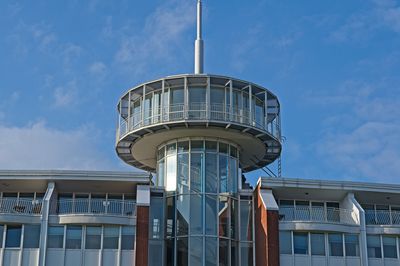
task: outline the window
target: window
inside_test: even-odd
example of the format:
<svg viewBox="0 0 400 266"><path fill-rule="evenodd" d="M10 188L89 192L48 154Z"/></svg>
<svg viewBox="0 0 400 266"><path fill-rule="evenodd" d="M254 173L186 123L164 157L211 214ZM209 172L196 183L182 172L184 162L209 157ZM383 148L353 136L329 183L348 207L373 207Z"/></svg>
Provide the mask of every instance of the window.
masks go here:
<svg viewBox="0 0 400 266"><path fill-rule="evenodd" d="M20 225L7 225L6 240L5 248L19 248L21 243L21 236L22 226Z"/></svg>
<svg viewBox="0 0 400 266"><path fill-rule="evenodd" d="M131 226L124 226L122 227L121 244L121 249L124 250L133 250L134 248L135 232L135 228Z"/></svg>
<svg viewBox="0 0 400 266"><path fill-rule="evenodd" d="M294 254L308 254L308 233L293 232L294 244Z"/></svg>
<svg viewBox="0 0 400 266"><path fill-rule="evenodd" d="M342 234L328 234L328 239L330 252L330 256L343 256L343 239Z"/></svg>
<svg viewBox="0 0 400 266"><path fill-rule="evenodd" d="M100 249L101 247L101 227L97 226L87 226L86 229L86 235L85 248L88 249Z"/></svg>
<svg viewBox="0 0 400 266"><path fill-rule="evenodd" d="M106 249L118 249L119 233L119 227L117 226L105 226L104 229L103 244L103 248Z"/></svg>
<svg viewBox="0 0 400 266"><path fill-rule="evenodd" d="M359 256L359 239L358 235L354 234L345 234L345 246L346 256Z"/></svg>
<svg viewBox="0 0 400 266"><path fill-rule="evenodd" d="M3 239L4 225L0 225L0 248L2 248L3 243Z"/></svg>
<svg viewBox="0 0 400 266"><path fill-rule="evenodd" d="M23 247L26 248L39 248L40 234L40 225L24 225L24 238Z"/></svg>
<svg viewBox="0 0 400 266"><path fill-rule="evenodd" d="M280 254L292 254L292 245L291 232L289 231L280 231L279 234L279 242Z"/></svg>
<svg viewBox="0 0 400 266"><path fill-rule="evenodd" d="M396 238L397 237L388 236L384 236L382 237L383 243L383 249L384 257L387 258L397 258Z"/></svg>
<svg viewBox="0 0 400 266"><path fill-rule="evenodd" d="M50 248L63 248L64 234L64 226L49 226L48 230L47 247Z"/></svg>
<svg viewBox="0 0 400 266"><path fill-rule="evenodd" d="M367 247L368 257L373 258L382 258L381 247L380 236L374 235L367 235Z"/></svg>
<svg viewBox="0 0 400 266"><path fill-rule="evenodd" d="M325 235L321 233L312 233L310 234L311 240L311 254L314 255L325 256Z"/></svg>
<svg viewBox="0 0 400 266"><path fill-rule="evenodd" d="M69 249L81 249L82 235L82 226L70 225L68 227L67 225L66 242L66 248Z"/></svg>

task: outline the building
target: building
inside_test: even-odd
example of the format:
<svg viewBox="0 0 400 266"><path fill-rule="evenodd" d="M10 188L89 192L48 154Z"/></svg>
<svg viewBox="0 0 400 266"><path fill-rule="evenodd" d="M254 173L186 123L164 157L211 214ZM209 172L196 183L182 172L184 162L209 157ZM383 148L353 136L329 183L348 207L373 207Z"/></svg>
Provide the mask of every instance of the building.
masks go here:
<svg viewBox="0 0 400 266"><path fill-rule="evenodd" d="M127 91L118 102L119 117L116 140L116 152L124 162L147 172L48 171L0 171L0 266L57 266L126 266L130 265L145 266L235 266L372 265L400 265L400 186L349 182L272 178L260 178L255 188L245 182L244 173L267 166L279 158L281 153L280 106L277 96L260 85L234 78L203 73L203 42L201 38L201 0L198 6L197 39L195 43L195 73L171 76L143 83Z"/></svg>

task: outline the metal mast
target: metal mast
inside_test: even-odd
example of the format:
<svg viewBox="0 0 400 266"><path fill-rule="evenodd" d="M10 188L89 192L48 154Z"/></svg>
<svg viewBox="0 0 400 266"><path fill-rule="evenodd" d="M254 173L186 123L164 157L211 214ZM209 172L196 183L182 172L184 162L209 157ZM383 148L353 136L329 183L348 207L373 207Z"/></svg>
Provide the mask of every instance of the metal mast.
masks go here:
<svg viewBox="0 0 400 266"><path fill-rule="evenodd" d="M195 42L195 74L201 74L203 73L204 55L203 56L204 48L204 44L202 38L202 4L201 0L197 0L197 36Z"/></svg>

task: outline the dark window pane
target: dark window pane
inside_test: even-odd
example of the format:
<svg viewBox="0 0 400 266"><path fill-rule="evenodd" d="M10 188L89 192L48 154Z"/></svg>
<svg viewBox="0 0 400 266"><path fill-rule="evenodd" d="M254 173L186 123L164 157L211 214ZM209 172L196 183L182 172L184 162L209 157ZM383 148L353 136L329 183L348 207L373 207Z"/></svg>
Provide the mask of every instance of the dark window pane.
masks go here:
<svg viewBox="0 0 400 266"><path fill-rule="evenodd" d="M229 214L229 198L225 196L220 196L219 199L219 236L229 237L228 236Z"/></svg>
<svg viewBox="0 0 400 266"><path fill-rule="evenodd" d="M202 213L203 207L203 203L202 196L198 194L192 194L190 197L190 234L193 235L198 234L202 234L203 232L203 225L202 227L203 221L203 217Z"/></svg>
<svg viewBox="0 0 400 266"><path fill-rule="evenodd" d="M205 216L206 214L205 220L207 221L206 224L206 235L212 235L216 236L217 234L217 197L215 196L211 196L207 195L206 197Z"/></svg>
<svg viewBox="0 0 400 266"><path fill-rule="evenodd" d="M293 232L294 244L294 254L308 254L308 233Z"/></svg>
<svg viewBox="0 0 400 266"><path fill-rule="evenodd" d="M345 248L346 256L359 256L360 251L359 248L359 240L358 235L354 234L345 234ZM396 252L396 248L395 246L395 250Z"/></svg>
<svg viewBox="0 0 400 266"><path fill-rule="evenodd" d="M380 237L379 235L367 235L367 247L368 257L373 258L382 258L381 246Z"/></svg>
<svg viewBox="0 0 400 266"><path fill-rule="evenodd" d="M0 248L4 247L2 246L3 244L3 239L4 225L0 225Z"/></svg>
<svg viewBox="0 0 400 266"><path fill-rule="evenodd" d="M396 238L397 237L388 236L384 236L382 237L383 245L384 258L397 258Z"/></svg>
<svg viewBox="0 0 400 266"><path fill-rule="evenodd" d="M184 152L188 152L189 148L189 141L180 141L182 142L178 142L178 153Z"/></svg>
<svg viewBox="0 0 400 266"><path fill-rule="evenodd" d="M203 251L202 253L203 247L203 237L191 237L190 240L190 258L189 265L194 266L202 266L203 264Z"/></svg>
<svg viewBox="0 0 400 266"><path fill-rule="evenodd" d="M218 184L217 167L217 154L211 153L206 153L206 168L205 177L206 181L205 188L207 193L217 193Z"/></svg>
<svg viewBox="0 0 400 266"><path fill-rule="evenodd" d="M118 249L119 235L119 226L105 226L104 229L103 244L103 248L106 249Z"/></svg>
<svg viewBox="0 0 400 266"><path fill-rule="evenodd" d="M221 193L226 192L228 192L228 163L227 159L228 157L224 155L220 155L219 158L219 171L220 187L220 191Z"/></svg>
<svg viewBox="0 0 400 266"><path fill-rule="evenodd" d="M229 240L223 239L220 238L219 243L219 265L222 266L229 266Z"/></svg>
<svg viewBox="0 0 400 266"><path fill-rule="evenodd" d="M205 264L207 266L213 266L217 265L217 238L207 237L206 236L205 241Z"/></svg>
<svg viewBox="0 0 400 266"><path fill-rule="evenodd" d="M342 234L328 234L328 238L330 254L328 255L333 256L343 256L343 239Z"/></svg>
<svg viewBox="0 0 400 266"><path fill-rule="evenodd" d="M162 244L163 242L159 240L149 240L149 264L147 265L152 266L159 266L160 264L163 265L160 262L164 261L162 249Z"/></svg>
<svg viewBox="0 0 400 266"><path fill-rule="evenodd" d="M190 196L188 195L181 195L177 197L176 207L177 211L177 235L180 236L184 235L188 235L188 230L190 214L189 209L190 211Z"/></svg>
<svg viewBox="0 0 400 266"><path fill-rule="evenodd" d="M240 240L243 241L252 241L252 201L246 200L241 200L240 203L240 219L241 223L240 234Z"/></svg>
<svg viewBox="0 0 400 266"><path fill-rule="evenodd" d="M253 250L252 243L240 243L241 249L241 264L239 265L246 265L253 266Z"/></svg>
<svg viewBox="0 0 400 266"><path fill-rule="evenodd" d="M135 228L132 226L124 226L122 227L121 242L121 249L124 250L132 250L134 249L135 233Z"/></svg>
<svg viewBox="0 0 400 266"><path fill-rule="evenodd" d="M203 153L191 153L190 162L190 187L191 191L197 192L201 192L203 191L202 186L203 188Z"/></svg>
<svg viewBox="0 0 400 266"><path fill-rule="evenodd" d="M40 234L40 225L24 225L24 238L23 247L26 248L39 248Z"/></svg>
<svg viewBox="0 0 400 266"><path fill-rule="evenodd" d="M188 238L186 237L182 238L177 238L177 266L187 266L188 264Z"/></svg>
<svg viewBox="0 0 400 266"><path fill-rule="evenodd" d="M6 243L5 247L8 248L16 247L20 247L21 241L21 236L22 226L20 225L7 225L6 239Z"/></svg>
<svg viewBox="0 0 400 266"><path fill-rule="evenodd" d="M314 255L325 256L325 235L320 233L311 233L311 254Z"/></svg>
<svg viewBox="0 0 400 266"><path fill-rule="evenodd" d="M47 247L50 248L63 248L64 234L64 226L49 226L48 230Z"/></svg>
<svg viewBox="0 0 400 266"><path fill-rule="evenodd" d="M67 226L66 241L66 249L81 249L82 235L82 228L81 226L73 225L69 225Z"/></svg>
<svg viewBox="0 0 400 266"><path fill-rule="evenodd" d="M292 254L292 239L291 232L289 231L280 231L279 234L279 242L280 254Z"/></svg>

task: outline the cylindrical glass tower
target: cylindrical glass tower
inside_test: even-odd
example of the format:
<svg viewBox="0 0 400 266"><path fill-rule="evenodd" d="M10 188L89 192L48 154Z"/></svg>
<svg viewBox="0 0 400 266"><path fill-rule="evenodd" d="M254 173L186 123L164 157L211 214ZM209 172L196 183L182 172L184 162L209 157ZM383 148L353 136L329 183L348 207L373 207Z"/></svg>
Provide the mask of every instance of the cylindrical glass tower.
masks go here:
<svg viewBox="0 0 400 266"><path fill-rule="evenodd" d="M238 196L239 150L235 144L226 141L215 139L187 138L170 141L160 146L158 150L158 184L166 187L166 194L167 213L166 221L167 227L166 236L168 260L168 265L174 265L175 260L177 266L191 265L195 266L210 265L228 265L230 259L232 265L237 265L238 243ZM227 257L229 250L231 250L231 257Z"/></svg>

